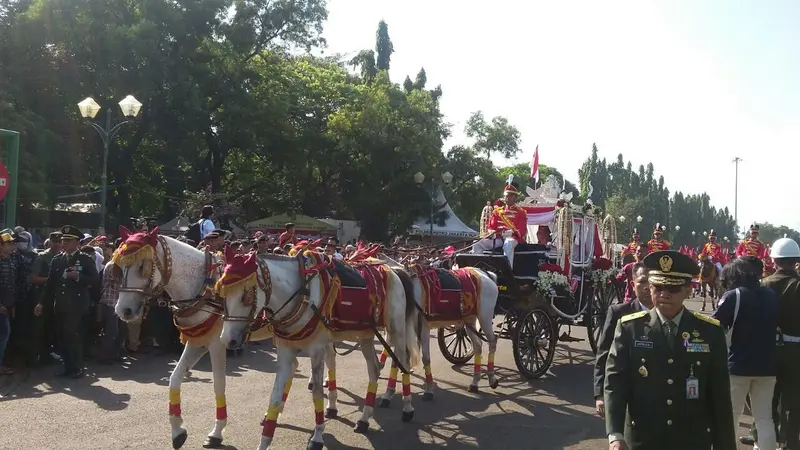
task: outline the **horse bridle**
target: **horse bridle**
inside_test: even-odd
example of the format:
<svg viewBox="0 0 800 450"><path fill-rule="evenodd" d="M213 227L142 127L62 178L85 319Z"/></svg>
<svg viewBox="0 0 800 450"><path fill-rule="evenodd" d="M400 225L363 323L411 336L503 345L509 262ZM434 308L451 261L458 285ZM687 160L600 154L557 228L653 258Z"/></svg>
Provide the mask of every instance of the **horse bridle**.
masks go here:
<svg viewBox="0 0 800 450"><path fill-rule="evenodd" d="M120 292L136 293L145 296L145 301L149 298L159 298L164 292L166 286L169 282L171 278L173 265L172 252L163 236L156 237L163 251L164 261L163 265L155 251L155 246L152 264L156 267L151 271L147 285L143 288L134 288L127 285L129 271L133 266L127 268L123 273L123 280L122 285L119 289ZM199 311L204 311L212 314L221 315L222 306L221 301L217 298L205 298L201 296L205 285L194 299L170 299L168 304L176 314L189 309L194 308ZM203 305L197 306L199 301L204 301L212 307L212 310L201 309ZM206 267L210 266L211 258L211 254L206 251ZM160 281L154 285L156 269L161 275Z"/></svg>

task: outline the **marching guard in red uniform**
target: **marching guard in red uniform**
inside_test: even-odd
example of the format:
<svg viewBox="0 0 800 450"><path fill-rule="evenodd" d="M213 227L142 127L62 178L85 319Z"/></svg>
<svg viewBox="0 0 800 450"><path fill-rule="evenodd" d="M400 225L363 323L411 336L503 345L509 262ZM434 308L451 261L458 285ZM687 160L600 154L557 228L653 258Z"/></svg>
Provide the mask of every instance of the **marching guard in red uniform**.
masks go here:
<svg viewBox="0 0 800 450"><path fill-rule="evenodd" d="M749 230L749 236L742 240L738 246L736 252L736 257L749 256L755 256L763 261L767 256L765 245L758 239L759 231L759 226L756 224L752 224Z"/></svg>
<svg viewBox="0 0 800 450"><path fill-rule="evenodd" d="M480 240L474 244L472 252L479 253L492 250L501 246L512 268L514 259L514 249L520 242L525 243L527 231L527 212L516 204L520 192L517 185L513 180L513 175L510 175L504 190L504 206L495 207L487 226L488 232L494 234Z"/></svg>
<svg viewBox="0 0 800 450"><path fill-rule="evenodd" d="M718 271L718 276L721 276L723 256L722 248L716 241L717 236L715 231L712 229L708 236L708 241L703 247L699 255L700 256L705 255L711 258L711 261L715 263Z"/></svg>
<svg viewBox="0 0 800 450"><path fill-rule="evenodd" d="M632 241L622 250L621 257L624 259L627 255L636 256L637 254L638 248L642 246L643 244L641 240L640 235L637 229L633 229Z"/></svg>
<svg viewBox="0 0 800 450"><path fill-rule="evenodd" d="M660 223L657 223L655 228L653 232L653 238L647 243L648 253L652 253L658 251L663 251L670 250L671 246L670 242L666 240L662 239L662 231Z"/></svg>

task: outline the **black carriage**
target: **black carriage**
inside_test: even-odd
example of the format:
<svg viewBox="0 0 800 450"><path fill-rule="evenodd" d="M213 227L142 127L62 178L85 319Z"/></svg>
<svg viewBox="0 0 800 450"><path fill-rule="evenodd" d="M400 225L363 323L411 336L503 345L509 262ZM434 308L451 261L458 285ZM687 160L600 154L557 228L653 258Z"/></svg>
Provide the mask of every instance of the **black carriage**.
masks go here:
<svg viewBox="0 0 800 450"><path fill-rule="evenodd" d="M554 359L557 340L583 340L570 337L571 326L585 326L592 350L596 353L598 340L608 307L621 299L618 287L606 271L600 270L593 273L592 240L586 245L584 226L589 226L594 233L594 221L579 219L575 222L578 226L570 231L573 254L579 256L569 258L567 275L571 287L555 291L556 295L544 295L536 286L543 265L557 263L564 249L533 244L520 244L516 247L513 270L501 249L480 254L458 254L455 261L458 267L475 267L495 273L498 278L499 296L495 313L504 317L495 333L498 338L511 339L515 363L521 374L528 378L538 378L546 373ZM440 349L447 360L454 364L466 364L474 354L465 327L441 328L438 332L438 341ZM562 335L558 334L565 324L569 330Z"/></svg>

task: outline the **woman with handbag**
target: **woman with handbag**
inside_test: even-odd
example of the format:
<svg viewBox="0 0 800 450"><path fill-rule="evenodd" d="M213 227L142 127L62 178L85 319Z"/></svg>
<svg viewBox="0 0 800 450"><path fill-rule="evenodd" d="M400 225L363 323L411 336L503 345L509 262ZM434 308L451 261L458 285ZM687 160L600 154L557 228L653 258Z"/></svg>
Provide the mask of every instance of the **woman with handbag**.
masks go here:
<svg viewBox="0 0 800 450"><path fill-rule="evenodd" d="M776 450L776 435L772 418L772 400L776 379L776 338L779 302L777 295L772 291L759 285L763 267L759 267L760 261L747 258L739 258L726 265L722 272L722 283L726 291L719 304L714 316L726 330L729 349L728 364L730 376L731 394L734 416L734 427L738 428L739 417L743 411L746 397L750 395L751 409L758 434L757 448L761 450Z"/></svg>

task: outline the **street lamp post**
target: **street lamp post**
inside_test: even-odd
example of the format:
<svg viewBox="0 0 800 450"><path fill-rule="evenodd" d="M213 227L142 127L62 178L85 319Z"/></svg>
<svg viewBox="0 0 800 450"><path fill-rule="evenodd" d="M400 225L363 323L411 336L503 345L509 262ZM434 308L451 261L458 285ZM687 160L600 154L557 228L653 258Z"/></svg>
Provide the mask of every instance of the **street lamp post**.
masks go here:
<svg viewBox="0 0 800 450"><path fill-rule="evenodd" d="M98 125L93 120L102 107L94 101L90 96L81 101L78 106L81 116L86 119L100 136L104 146L102 169L100 192L101 196L100 201L100 221L99 230L100 234L105 234L106 207L108 183L107 182L107 163L110 143L123 125L132 122L132 120L124 120L111 128L111 108L106 110L105 127ZM137 116L143 105L130 94L118 103L124 116L132 119Z"/></svg>
<svg viewBox="0 0 800 450"><path fill-rule="evenodd" d="M437 192L435 182L435 178L431 176L431 183L430 190L425 189L430 198L430 216L429 218L430 222L429 237L432 244L433 241L433 236L434 218L436 206L436 194ZM423 184L425 180L425 175L418 171L414 176L414 180L419 186L424 188ZM448 184L452 181L453 177L450 172L446 172L441 175L443 183Z"/></svg>

